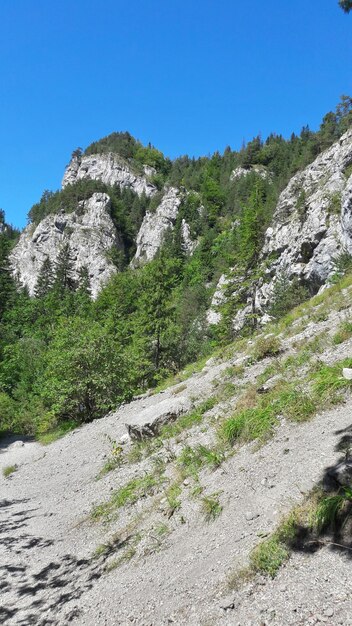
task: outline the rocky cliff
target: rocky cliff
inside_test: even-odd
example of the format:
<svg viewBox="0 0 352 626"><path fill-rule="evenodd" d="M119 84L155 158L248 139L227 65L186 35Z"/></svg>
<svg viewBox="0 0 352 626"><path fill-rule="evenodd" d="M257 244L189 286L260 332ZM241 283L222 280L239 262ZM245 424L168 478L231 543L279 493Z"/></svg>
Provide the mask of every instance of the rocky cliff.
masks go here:
<svg viewBox="0 0 352 626"><path fill-rule="evenodd" d="M109 214L110 199L106 193L94 193L91 198L79 205L76 212L68 214L62 213L48 216L41 221L37 227L30 225L26 227L11 255L10 260L14 274L21 284L27 286L29 293L33 295L39 274L44 261L48 257L54 265L63 242L69 242L76 278L78 278L80 268L87 266L89 273L92 297L95 297L102 286L116 270L114 266L108 257L108 251L115 247L122 250L122 241Z"/></svg>
<svg viewBox="0 0 352 626"><path fill-rule="evenodd" d="M245 304L238 312L234 320L234 330L240 329L245 322L247 315L255 313L266 320L265 311L272 299L277 280L284 274L290 279L296 278L300 283L306 286L311 294L316 293L329 279L336 270L336 263L343 252L352 253L352 130L349 130L330 148L317 157L315 161L305 169L294 176L281 194L274 214L271 227L267 229L263 249L261 254L262 278L254 284L248 292ZM217 323L219 319L218 307L224 302L223 291L231 282L231 274L220 278L212 308L208 314L209 323Z"/></svg>
<svg viewBox="0 0 352 626"><path fill-rule="evenodd" d="M66 168L62 182L62 187L72 184L82 179L89 179L98 180L110 186L117 185L124 188L129 188L139 195L145 194L149 197L155 194L157 190L155 186L149 181L150 177L156 172L151 167L144 166L144 175L141 175L134 171L132 166L120 156L116 154L109 153L77 157L73 157L70 163Z"/></svg>
<svg viewBox="0 0 352 626"><path fill-rule="evenodd" d="M144 263L153 259L163 243L166 235L168 231L173 229L176 221L184 193L175 188L171 187L166 189L159 205L154 212L147 211L140 229L137 236L136 243L137 248L132 264L133 267L137 267ZM189 226L183 218L181 228L181 234L185 251L191 255L197 244L192 240Z"/></svg>
<svg viewBox="0 0 352 626"><path fill-rule="evenodd" d="M109 251L115 247L123 249L122 240L110 216L110 199L108 193L94 193L90 199L79 204L74 212L65 214L65 208L58 214L46 216L36 227L32 224L25 229L10 258L14 275L22 285L26 286L32 296L44 261L48 257L54 263L63 241L69 241L77 275L83 265L87 266L90 275L92 296L95 298L102 286L117 269L109 259ZM62 182L62 186L72 185L82 179L98 180L109 186L117 185L123 188L128 188L140 196L144 194L148 197L154 196L158 190L148 180L156 171L149 166L144 166L144 176L138 175L133 171L133 167L118 155L109 153L73 158L67 167ZM137 267L153 259L164 242L167 232L174 227L184 193L174 187L164 188L159 204L153 210L147 211L136 238L136 253L131 263L132 267ZM192 240L188 224L182 219L181 233L185 250L191 254L197 243Z"/></svg>

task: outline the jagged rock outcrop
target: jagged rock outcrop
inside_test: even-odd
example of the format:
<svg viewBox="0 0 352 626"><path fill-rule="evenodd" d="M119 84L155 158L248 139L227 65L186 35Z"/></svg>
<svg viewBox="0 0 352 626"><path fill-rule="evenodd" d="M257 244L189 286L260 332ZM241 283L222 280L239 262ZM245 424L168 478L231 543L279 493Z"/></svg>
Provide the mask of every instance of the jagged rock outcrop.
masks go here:
<svg viewBox="0 0 352 626"><path fill-rule="evenodd" d="M77 211L69 214L61 213L45 217L37 226L31 225L26 227L10 257L10 261L14 274L21 284L27 287L30 294L34 294L36 284L43 262L48 257L54 265L63 242L69 242L75 273L74 277L78 279L80 269L84 266L88 268L90 280L92 297L95 298L102 286L116 270L113 264L108 258L108 251L115 247L122 250L123 246L122 241L109 214L110 197L104 193L94 193L91 198L79 204Z"/></svg>
<svg viewBox="0 0 352 626"><path fill-rule="evenodd" d="M230 176L230 181L232 182L240 178L247 177L250 173L254 173L258 176L264 180L270 180L272 177L272 173L267 170L265 166L259 165L252 165L245 168L239 166L233 170Z"/></svg>
<svg viewBox="0 0 352 626"><path fill-rule="evenodd" d="M207 323L210 325L216 325L220 322L221 318L221 314L219 308L226 300L226 296L225 291L231 281L230 277L228 275L222 274L219 279L214 293L211 302L210 307L207 312L206 317Z"/></svg>
<svg viewBox="0 0 352 626"><path fill-rule="evenodd" d="M308 167L294 176L280 196L273 219L273 226L267 230L262 255L263 260L275 257L266 270L267 281L258 286L255 298L256 309L262 310L270 299L277 278L283 271L288 272L290 278L297 277L299 281L307 286L311 293L316 293L336 269L336 261L343 251L352 251L352 179L349 167L352 162L352 130L349 130L329 149L323 153Z"/></svg>
<svg viewBox="0 0 352 626"><path fill-rule="evenodd" d="M87 179L99 180L108 185L118 185L123 188L130 188L140 196L144 193L149 197L155 194L157 191L156 187L150 182L149 177L156 172L154 169L146 166L144 168L144 176L133 171L133 167L120 156L112 153L91 155L79 157L73 157L70 163L66 168L62 182L62 187L72 184L81 179Z"/></svg>
<svg viewBox="0 0 352 626"><path fill-rule="evenodd" d="M174 227L182 200L183 192L175 188L171 187L165 190L165 193L155 211L147 211L137 236L136 243L137 249L132 263L132 267L137 267L153 259L164 242L167 232ZM181 227L181 232L184 246L186 251L191 254L198 243L191 240L189 225L183 219Z"/></svg>
<svg viewBox="0 0 352 626"><path fill-rule="evenodd" d="M261 258L264 277L252 285L243 306L238 312L233 323L234 330L241 330L249 316L258 315L264 321L269 319L265 312L273 297L276 281L284 274L290 279L296 278L298 282L305 285L312 294L316 293L336 270L336 262L339 256L346 251L352 255L352 129L344 134L333 146L317 157L313 163L293 177L280 196L273 218L271 227L267 229ZM221 295L223 288L221 277L214 296L219 302L214 302L213 308L218 317L209 312L210 323L218 323L220 317L217 308L224 301Z"/></svg>

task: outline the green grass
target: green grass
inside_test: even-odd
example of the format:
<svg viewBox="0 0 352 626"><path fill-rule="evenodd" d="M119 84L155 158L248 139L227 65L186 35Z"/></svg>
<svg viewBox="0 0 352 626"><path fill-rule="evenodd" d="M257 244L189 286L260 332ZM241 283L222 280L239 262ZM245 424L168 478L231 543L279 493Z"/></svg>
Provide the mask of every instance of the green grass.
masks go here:
<svg viewBox="0 0 352 626"><path fill-rule="evenodd" d="M276 423L276 412L272 406L261 406L260 403L257 407L245 409L224 421L220 427L218 433L220 441L224 441L231 446L237 441L248 442L257 439L262 439L269 434Z"/></svg>
<svg viewBox="0 0 352 626"><path fill-rule="evenodd" d="M17 465L11 465L4 467L2 471L3 476L6 478L10 476L15 472L16 472L18 468Z"/></svg>
<svg viewBox="0 0 352 626"><path fill-rule="evenodd" d="M225 458L224 451L219 447L211 448L203 445L199 445L193 448L187 445L183 449L177 461L182 473L182 477L191 476L196 477L200 469L207 466L213 469L219 467Z"/></svg>
<svg viewBox="0 0 352 626"><path fill-rule="evenodd" d="M336 345L340 344L346 341L352 337L352 322L346 320L340 324L337 330L332 339L333 344Z"/></svg>
<svg viewBox="0 0 352 626"><path fill-rule="evenodd" d="M162 381L161 381L159 385L153 389L153 394L159 393L160 391L164 391L170 387L182 382L188 379L192 374L200 372L204 367L209 358L211 358L212 354L208 354L195 362L188 365L182 371L178 373L168 377Z"/></svg>
<svg viewBox="0 0 352 626"><path fill-rule="evenodd" d="M110 456L99 473L97 477L98 479L102 477L108 473L114 470L122 465L124 457L123 456L123 446L116 444L118 443L108 435L106 436L111 445L111 451Z"/></svg>
<svg viewBox="0 0 352 626"><path fill-rule="evenodd" d="M223 508L220 502L219 497L220 493L216 492L208 496L203 497L201 500L201 506L204 517L207 522L214 521L222 512Z"/></svg>
<svg viewBox="0 0 352 626"><path fill-rule="evenodd" d="M343 367L352 368L352 359L346 359L331 366L322 363L311 376L312 382L312 387L314 392L319 399L320 406L327 406L341 402L343 399L341 392L352 388L352 381L346 380L342 374Z"/></svg>
<svg viewBox="0 0 352 626"><path fill-rule="evenodd" d="M275 533L274 535L265 540L256 547L252 552L250 556L250 566L254 572L263 574L274 578L282 565L289 557L289 551L283 542L281 542Z"/></svg>
<svg viewBox="0 0 352 626"><path fill-rule="evenodd" d="M337 518L347 503L352 503L352 489L347 487L342 487L336 494L322 497L316 510L315 521L318 531L324 531L324 530L335 526Z"/></svg>
<svg viewBox="0 0 352 626"><path fill-rule="evenodd" d="M170 518L181 506L181 502L180 498L182 491L181 487L178 481L176 481L167 488L165 492L165 496L168 504L168 509L169 509L168 513Z"/></svg>
<svg viewBox="0 0 352 626"><path fill-rule="evenodd" d="M158 473L150 473L140 478L136 478L129 481L126 485L115 491L107 502L95 506L92 511L91 516L94 520L105 519L109 519L114 512L127 505L131 505L138 501L141 498L153 493L157 487L159 487L163 479Z"/></svg>
<svg viewBox="0 0 352 626"><path fill-rule="evenodd" d="M59 439L78 427L78 423L73 420L68 420L61 423L55 428L47 432L37 434L36 439L43 445L48 445L53 442Z"/></svg>

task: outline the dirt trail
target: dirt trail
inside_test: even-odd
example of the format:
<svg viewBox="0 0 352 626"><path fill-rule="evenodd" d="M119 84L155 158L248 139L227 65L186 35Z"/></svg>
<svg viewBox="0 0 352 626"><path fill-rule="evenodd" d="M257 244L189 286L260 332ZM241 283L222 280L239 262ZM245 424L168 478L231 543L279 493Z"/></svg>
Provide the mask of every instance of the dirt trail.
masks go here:
<svg viewBox="0 0 352 626"><path fill-rule="evenodd" d="M233 608L225 610L229 592L225 584L229 573L246 564L251 548L274 529L281 516L320 481L326 468L336 462L340 453L336 450L342 431L352 428L352 399L346 405L318 415L310 422L297 425L281 420L274 437L259 450L253 444L245 446L217 470L206 472L203 482L206 493L220 492L223 513L213 522L205 523L199 511L199 503L188 495L189 488L186 484L181 510L168 523L171 531L159 546L144 557L124 564L107 574L104 570L104 559L91 559L95 549L115 530L87 520L93 504L108 498L115 485L126 482L126 472L133 472L124 468L108 474L100 482L95 479L112 447L107 436L117 439L126 432L125 423L141 422L165 408L165 400L172 405L212 395L212 383L230 363L211 364L183 384L182 392L175 393L175 387L122 407L115 413L79 429L45 448L34 442L4 445L0 448L0 472L6 466L17 464L20 468L7 480L0 474L0 622L9 625L65 625L72 622L75 626L123 625L133 623L140 626L182 624L210 626L211 624L315 624L320 620L330 624L348 623L352 608L348 587L342 590L335 584L336 594L330 597L327 589L335 577L341 577L343 587L350 566L345 557L333 554L326 548L314 556L296 554L276 579L256 588L254 582L238 594L232 594L229 603ZM255 377L265 367L265 363L249 368L247 376ZM338 355L350 353L351 342L346 342ZM160 511L154 511L156 523L165 520ZM346 596L338 599L337 590ZM304 599L296 594L304 591ZM303 575L308 583L302 586Z"/></svg>

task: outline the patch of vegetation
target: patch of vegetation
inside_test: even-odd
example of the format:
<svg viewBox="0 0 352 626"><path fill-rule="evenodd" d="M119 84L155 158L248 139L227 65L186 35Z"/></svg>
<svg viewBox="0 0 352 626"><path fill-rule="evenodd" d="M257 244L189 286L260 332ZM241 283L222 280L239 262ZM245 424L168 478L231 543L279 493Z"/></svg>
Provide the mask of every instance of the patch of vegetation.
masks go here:
<svg viewBox="0 0 352 626"><path fill-rule="evenodd" d="M201 500L201 505L202 511L206 521L210 522L215 520L221 513L223 509L219 499L220 493L216 492L208 496L203 497Z"/></svg>
<svg viewBox="0 0 352 626"><path fill-rule="evenodd" d="M339 326L337 330L332 339L334 345L337 345L342 343L346 341L352 337L352 321L346 320L339 325Z"/></svg>
<svg viewBox="0 0 352 626"><path fill-rule="evenodd" d="M272 334L264 336L260 336L256 341L253 350L253 357L258 361L268 357L276 356L280 354L282 350L281 342L275 335Z"/></svg>
<svg viewBox="0 0 352 626"><path fill-rule="evenodd" d="M352 501L352 489L348 487L341 487L336 494L324 496L320 499L315 516L315 523L319 532L324 531L330 528L335 528L338 518L348 505L350 513Z"/></svg>
<svg viewBox="0 0 352 626"><path fill-rule="evenodd" d="M68 433L74 430L80 426L75 420L67 420L61 423L60 423L53 429L46 432L40 433L40 432L36 435L36 439L43 445L48 445L64 436Z"/></svg>
<svg viewBox="0 0 352 626"><path fill-rule="evenodd" d="M103 519L109 520L114 513L119 509L127 505L131 505L138 501L141 498L154 493L155 489L159 488L163 480L162 477L154 473L150 473L140 478L136 478L131 480L125 485L114 492L108 501L94 507L91 514L92 519L96 520Z"/></svg>
<svg viewBox="0 0 352 626"><path fill-rule="evenodd" d="M168 440L175 437L185 431L201 423L204 415L208 411L209 411L217 404L218 400L216 396L211 396L200 404L193 410L179 417L175 422L165 425L161 430L159 436L152 439L148 439L144 441L134 443L131 449L128 453L128 461L133 463L149 456L164 444Z"/></svg>
<svg viewBox="0 0 352 626"><path fill-rule="evenodd" d="M352 368L352 359L345 359L344 361L336 363L331 366L324 364L320 365L312 375L313 390L319 400L320 406L327 406L341 402L343 399L341 392L352 388L352 381L345 379L342 374L343 367Z"/></svg>
<svg viewBox="0 0 352 626"><path fill-rule="evenodd" d="M167 488L165 492L165 496L168 504L168 516L171 517L181 506L181 502L180 497L182 490L180 484L176 481Z"/></svg>
<svg viewBox="0 0 352 626"><path fill-rule="evenodd" d="M211 448L200 444L193 448L190 446L185 446L177 460L178 464L181 469L183 477L190 476L196 477L199 470L205 467L209 467L215 469L221 465L225 458L224 451L219 446Z"/></svg>
<svg viewBox="0 0 352 626"><path fill-rule="evenodd" d="M18 467L17 465L11 465L4 467L2 471L4 477L7 478L17 471Z"/></svg>
<svg viewBox="0 0 352 626"><path fill-rule="evenodd" d="M289 552L285 545L280 541L276 535L274 535L261 543L255 548L251 554L250 559L251 568L256 572L266 575L268 575L273 578L283 564L289 557Z"/></svg>

